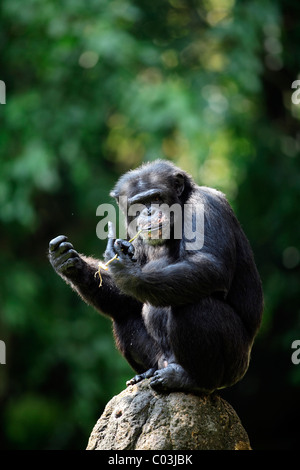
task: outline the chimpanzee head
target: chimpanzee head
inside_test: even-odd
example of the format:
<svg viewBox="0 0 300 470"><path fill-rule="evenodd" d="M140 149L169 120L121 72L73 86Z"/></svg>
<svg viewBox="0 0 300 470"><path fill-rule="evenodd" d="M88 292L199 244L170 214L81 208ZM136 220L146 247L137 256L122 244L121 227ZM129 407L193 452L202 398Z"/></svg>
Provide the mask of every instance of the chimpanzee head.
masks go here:
<svg viewBox="0 0 300 470"><path fill-rule="evenodd" d="M174 226L177 220L181 225L181 214L185 200L186 200L194 184L191 177L171 163L163 160L157 160L152 163L147 163L136 169L128 172L121 177L110 195L115 198L126 217L129 236L132 237L139 231L141 236L144 241L150 244L162 244L174 236Z"/></svg>

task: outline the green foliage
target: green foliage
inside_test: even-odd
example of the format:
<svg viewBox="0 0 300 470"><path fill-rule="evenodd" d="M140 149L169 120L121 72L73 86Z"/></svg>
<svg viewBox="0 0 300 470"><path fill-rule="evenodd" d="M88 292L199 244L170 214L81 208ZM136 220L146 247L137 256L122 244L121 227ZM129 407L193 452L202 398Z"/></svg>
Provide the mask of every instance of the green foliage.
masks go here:
<svg viewBox="0 0 300 470"><path fill-rule="evenodd" d="M48 0L30 0L21 5L19 0L2 0L0 79L5 81L7 91L6 104L0 106L0 144L1 152L0 183L1 263L2 267L0 337L7 344L7 365L0 365L1 441L4 448L84 448L95 420L110 397L121 390L132 372L114 348L110 320L101 317L84 304L52 271L46 256L48 242L55 235L66 233L79 251L101 256L105 245L96 238L96 208L101 203L110 201L108 193L120 173L145 161L160 157L169 158L193 175L197 182L223 190L232 203L253 246L265 290L265 316L256 348L258 358L240 388L240 403L251 389L263 408L264 394L276 387L280 396L293 394L300 382L300 368L290 363L291 342L299 337L299 243L298 202L300 197L299 132L300 106L291 102L291 82L298 78L300 63L298 51L300 31L296 23L299 7L296 1L277 1L206 0L195 2L180 0L161 1L159 7L149 0L112 0L66 1L62 4ZM259 445L264 446L264 433L256 438Z"/></svg>

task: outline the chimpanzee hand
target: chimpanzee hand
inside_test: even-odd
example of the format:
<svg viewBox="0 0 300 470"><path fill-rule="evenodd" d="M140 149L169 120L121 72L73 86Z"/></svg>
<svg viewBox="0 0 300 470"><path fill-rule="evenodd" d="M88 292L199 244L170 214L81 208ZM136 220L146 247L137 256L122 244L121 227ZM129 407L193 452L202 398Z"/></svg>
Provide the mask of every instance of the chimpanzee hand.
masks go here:
<svg viewBox="0 0 300 470"><path fill-rule="evenodd" d="M79 255L74 249L72 244L67 241L67 236L61 235L50 241L49 246L49 259L51 264L57 273L67 277L71 277L83 267L83 261Z"/></svg>
<svg viewBox="0 0 300 470"><path fill-rule="evenodd" d="M108 241L106 249L104 256L106 262L112 259L117 255L117 259L110 264L110 268L113 273L124 270L124 268L132 266L133 262L137 260L133 258L135 250L131 242L124 240L120 239L114 240L114 228L112 223L109 223Z"/></svg>
<svg viewBox="0 0 300 470"><path fill-rule="evenodd" d="M113 239L109 239L105 253L105 257L106 261L107 261L116 255L117 255L119 260L123 260L124 261L129 260L134 261L133 256L134 256L134 252L135 250L133 244L128 241L120 239L118 239L114 241Z"/></svg>

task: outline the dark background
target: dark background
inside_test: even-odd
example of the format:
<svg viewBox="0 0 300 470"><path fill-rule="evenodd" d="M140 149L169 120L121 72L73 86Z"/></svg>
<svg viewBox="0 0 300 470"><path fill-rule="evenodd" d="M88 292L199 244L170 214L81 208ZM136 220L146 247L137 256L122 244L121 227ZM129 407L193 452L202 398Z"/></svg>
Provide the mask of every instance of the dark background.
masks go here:
<svg viewBox="0 0 300 470"><path fill-rule="evenodd" d="M292 103L292 84L300 72L300 3L295 0L234 1L142 0L67 0L61 3L48 0L3 0L1 4L0 45L0 79L6 83L6 105L0 105L0 253L1 269L0 298L0 339L6 342L6 365L0 365L0 446L4 449L84 449L93 426L108 400L123 389L133 372L114 347L110 322L84 304L59 278L48 263L46 254L49 240L59 234L66 234L79 251L101 257L106 245L96 237L96 209L99 204L110 202L109 190L122 172L159 157L169 159L190 173L198 183L217 188L226 193L252 245L264 286L265 304L263 324L254 347L250 369L241 383L221 393L236 409L255 449L296 449L299 442L299 399L300 367L291 362L291 343L300 337L299 281L300 105Z"/></svg>

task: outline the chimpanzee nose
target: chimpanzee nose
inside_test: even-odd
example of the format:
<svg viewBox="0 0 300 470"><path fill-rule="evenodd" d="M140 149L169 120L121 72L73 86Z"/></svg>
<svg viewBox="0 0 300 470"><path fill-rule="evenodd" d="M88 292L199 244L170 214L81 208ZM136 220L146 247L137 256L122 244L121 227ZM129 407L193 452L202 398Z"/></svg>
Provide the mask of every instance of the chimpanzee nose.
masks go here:
<svg viewBox="0 0 300 470"><path fill-rule="evenodd" d="M156 208L151 205L149 206L148 207L148 216L154 216L156 214L157 210L157 208Z"/></svg>
<svg viewBox="0 0 300 470"><path fill-rule="evenodd" d="M151 207L151 205L147 206L146 206L142 212L142 214L144 217L148 217L152 216L155 212L155 208Z"/></svg>

